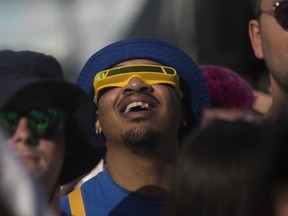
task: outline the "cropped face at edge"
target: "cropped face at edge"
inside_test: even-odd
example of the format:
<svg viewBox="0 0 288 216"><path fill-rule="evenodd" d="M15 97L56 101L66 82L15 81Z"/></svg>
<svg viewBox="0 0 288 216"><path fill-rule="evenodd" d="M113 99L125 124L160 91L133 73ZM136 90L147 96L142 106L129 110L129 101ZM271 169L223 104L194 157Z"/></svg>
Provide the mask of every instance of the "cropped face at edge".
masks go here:
<svg viewBox="0 0 288 216"><path fill-rule="evenodd" d="M159 132L163 131L176 134L177 136L181 120L181 111L180 90L178 78L176 79L168 79L162 83L149 84L139 76L132 76L124 86L104 88L99 95L97 104L98 108L96 115L96 130L103 132L107 140L119 137L119 134L122 134L129 130L151 130ZM160 64L156 62L144 59L136 59L123 62L114 67L120 67L136 65L152 65L159 66Z"/></svg>
<svg viewBox="0 0 288 216"><path fill-rule="evenodd" d="M63 164L65 152L65 138L64 131L65 129L60 125L66 120L58 118L60 114L58 109L50 109L57 106L52 96L48 93L37 89L37 91L31 89L27 91L23 91L17 95L6 105L5 109L1 110L1 125L5 119L6 122L12 124L12 120L9 116L21 113L21 116L17 117L17 122L13 131L10 135L8 142L16 154L19 160L27 170L44 188L48 193L52 192L53 188L58 180ZM62 127L57 131L55 131L58 125ZM49 132L49 138L45 136ZM46 126L45 130L42 126Z"/></svg>
<svg viewBox="0 0 288 216"><path fill-rule="evenodd" d="M255 54L257 58L262 59L264 58L269 71L274 80L282 87L287 88L288 84L288 59L287 55L288 49L288 30L284 28L287 24L282 27L280 23L287 23L288 4L287 0L283 1L262 0L260 6L260 14L258 20L254 20L250 21L249 29L250 33L250 37ZM278 22L276 17L280 17L277 19L281 22Z"/></svg>

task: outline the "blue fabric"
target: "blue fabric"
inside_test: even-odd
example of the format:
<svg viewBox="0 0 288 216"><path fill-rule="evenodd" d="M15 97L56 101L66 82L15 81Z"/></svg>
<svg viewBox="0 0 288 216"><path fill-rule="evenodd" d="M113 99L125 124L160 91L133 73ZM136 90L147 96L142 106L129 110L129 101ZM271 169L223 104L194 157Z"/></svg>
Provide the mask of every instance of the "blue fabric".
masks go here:
<svg viewBox="0 0 288 216"><path fill-rule="evenodd" d="M86 216L120 216L137 216L160 216L164 215L165 205L165 197L148 196L129 191L123 188L114 182L108 172L105 169L96 176L84 183L81 187ZM61 198L61 207L64 212L71 215L69 203L67 194Z"/></svg>

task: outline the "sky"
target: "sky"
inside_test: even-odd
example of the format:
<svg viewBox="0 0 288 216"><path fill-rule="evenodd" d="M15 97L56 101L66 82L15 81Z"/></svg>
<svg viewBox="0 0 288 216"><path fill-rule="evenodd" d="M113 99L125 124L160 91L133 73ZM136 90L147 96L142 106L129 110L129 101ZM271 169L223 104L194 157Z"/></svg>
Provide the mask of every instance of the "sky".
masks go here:
<svg viewBox="0 0 288 216"><path fill-rule="evenodd" d="M108 44L125 36L131 26L146 4L148 0L51 0L15 0L11 1L7 0L0 0L0 49L25 50L31 50L53 55L64 64L70 64L70 67L76 67L74 71L79 71L91 55L98 50ZM72 80L76 75L72 74Z"/></svg>

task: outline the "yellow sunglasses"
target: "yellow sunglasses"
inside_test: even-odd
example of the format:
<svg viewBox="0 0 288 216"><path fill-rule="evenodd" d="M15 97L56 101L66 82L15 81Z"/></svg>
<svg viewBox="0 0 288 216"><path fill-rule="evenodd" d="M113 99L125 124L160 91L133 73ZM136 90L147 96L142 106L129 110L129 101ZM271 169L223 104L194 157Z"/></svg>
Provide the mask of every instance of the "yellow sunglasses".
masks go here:
<svg viewBox="0 0 288 216"><path fill-rule="evenodd" d="M97 103L100 91L106 88L111 87L124 87L129 83L132 78L137 77L147 84L151 85L156 84L166 84L170 85L180 94L180 88L179 79L175 69L167 66L157 65L142 64L140 65L134 65L117 67L109 69L99 72L95 75L94 82L93 84L95 93L94 102Z"/></svg>

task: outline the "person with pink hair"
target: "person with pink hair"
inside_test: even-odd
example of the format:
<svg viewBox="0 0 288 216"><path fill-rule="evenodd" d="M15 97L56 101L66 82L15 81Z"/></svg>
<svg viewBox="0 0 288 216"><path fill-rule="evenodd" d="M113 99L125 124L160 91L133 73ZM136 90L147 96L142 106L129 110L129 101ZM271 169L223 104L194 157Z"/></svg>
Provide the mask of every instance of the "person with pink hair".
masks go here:
<svg viewBox="0 0 288 216"><path fill-rule="evenodd" d="M200 65L199 67L205 79L208 89L210 96L211 103L211 107L207 108L203 110L203 117L201 123L201 127L205 126L217 119L228 121L234 121L240 119L244 119L250 122L258 122L262 121L262 116L263 112L259 108L264 107L258 103L262 101L255 92L255 91L248 82L241 75L234 71L226 67L218 65L208 65ZM255 105L257 101L257 107Z"/></svg>
<svg viewBox="0 0 288 216"><path fill-rule="evenodd" d="M251 110L256 99L253 93L253 89L247 81L236 72L226 67L221 66L217 65L199 65L200 68L203 74L207 84L209 93L211 98L211 108L235 109L240 110Z"/></svg>

